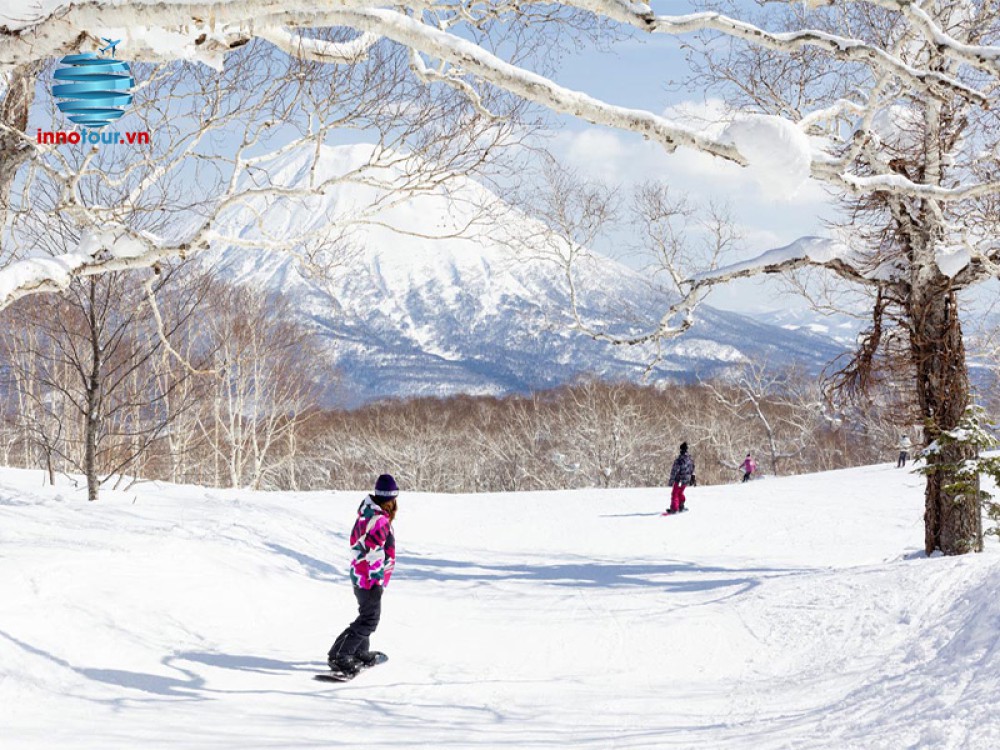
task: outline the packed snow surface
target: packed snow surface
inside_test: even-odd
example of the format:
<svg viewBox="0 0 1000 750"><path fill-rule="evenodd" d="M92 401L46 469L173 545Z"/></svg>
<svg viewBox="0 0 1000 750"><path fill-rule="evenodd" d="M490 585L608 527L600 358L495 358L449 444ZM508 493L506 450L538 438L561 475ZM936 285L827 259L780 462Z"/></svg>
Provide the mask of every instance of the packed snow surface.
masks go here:
<svg viewBox="0 0 1000 750"><path fill-rule="evenodd" d="M356 612L347 574L347 534L362 492L269 494L153 484L105 493L96 504L68 482L48 489L37 472L3 470L0 477L0 745L6 750L29 748L610 748L983 748L1000 747L1000 555L995 551L958 558L922 557L922 480L904 470L884 466L688 490L689 513L663 518L665 488L478 495L401 494L396 530L399 558L372 646L388 652L391 661L342 686L314 682L331 641Z"/></svg>

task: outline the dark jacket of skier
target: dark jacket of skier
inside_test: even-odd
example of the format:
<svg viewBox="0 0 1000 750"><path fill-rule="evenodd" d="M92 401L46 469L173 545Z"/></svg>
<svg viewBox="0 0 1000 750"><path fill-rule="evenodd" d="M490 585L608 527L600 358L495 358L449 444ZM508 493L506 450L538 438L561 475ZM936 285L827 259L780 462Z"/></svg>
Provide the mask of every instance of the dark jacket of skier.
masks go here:
<svg viewBox="0 0 1000 750"><path fill-rule="evenodd" d="M694 459L685 450L677 457L673 463L668 484L670 487L676 484L685 485L690 485L695 471Z"/></svg>

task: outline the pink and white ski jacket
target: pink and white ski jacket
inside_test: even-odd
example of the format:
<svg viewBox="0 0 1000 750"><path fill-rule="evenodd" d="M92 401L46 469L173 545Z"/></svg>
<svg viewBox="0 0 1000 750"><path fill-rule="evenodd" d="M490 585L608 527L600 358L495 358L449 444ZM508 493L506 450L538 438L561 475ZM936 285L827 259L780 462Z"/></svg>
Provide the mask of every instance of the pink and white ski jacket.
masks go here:
<svg viewBox="0 0 1000 750"><path fill-rule="evenodd" d="M358 518L352 530L350 540L354 558L351 563L351 578L354 585L362 589L370 589L376 586L387 586L394 568L395 560L395 541L389 514L367 496L358 509Z"/></svg>

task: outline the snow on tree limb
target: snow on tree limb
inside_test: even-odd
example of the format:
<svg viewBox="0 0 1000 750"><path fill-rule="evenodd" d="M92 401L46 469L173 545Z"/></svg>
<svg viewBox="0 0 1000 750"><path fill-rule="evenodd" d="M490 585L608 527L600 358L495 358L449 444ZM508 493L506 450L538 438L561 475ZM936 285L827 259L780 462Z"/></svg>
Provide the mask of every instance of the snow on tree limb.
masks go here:
<svg viewBox="0 0 1000 750"><path fill-rule="evenodd" d="M195 4L173 0L163 0L154 4L138 3L114 7L114 25L132 29L138 57L169 58L171 54L216 64L218 56L258 35L290 54L321 61L357 62L381 34L413 50L414 71L426 81L441 81L464 90L475 103L479 95L463 77L468 74L560 113L574 115L592 123L637 132L671 150L682 145L746 166L746 156L730 144L706 137L702 132L646 111L615 106L558 85L544 77L504 61L478 44L401 12L380 9L363 0L343 0L334 7L294 0L282 4L280 9L267 0L232 2L221 0ZM583 10L652 33L677 35L712 30L766 48L789 52L813 46L841 59L862 63L927 91L951 90L982 104L983 95L938 71L915 68L881 49L858 40L812 30L772 33L742 21L715 13L668 16L654 15L647 5L616 0L564 0L559 4ZM78 4L55 3L50 12L21 29L0 31L0 67L82 47L90 31L106 25L111 7L101 0ZM837 170L818 153L812 176L858 193L885 190L914 197L930 197L946 202L1000 192L1000 184L989 183L953 189L923 185L901 176L860 176ZM344 25L365 32L350 42L332 43L305 37L290 27ZM927 13L901 0L881 0L877 3L922 20ZM456 69L443 74L420 60L420 53L449 63ZM941 32L935 37L945 48L972 54L968 45L963 46ZM980 47L975 51L981 61L1000 58L1000 48ZM155 27L176 30L167 42L148 32ZM437 7L431 2L407 3L407 7L421 9Z"/></svg>
<svg viewBox="0 0 1000 750"><path fill-rule="evenodd" d="M763 47L778 51L791 52L808 47L819 49L839 59L866 64L874 68L887 69L919 88L928 90L945 89L954 91L971 101L984 104L988 101L985 95L955 78L933 70L916 68L880 48L857 39L809 29L798 30L791 32L769 32L752 24L714 12L697 13L683 16L657 16L646 5L620 2L616 0L563 0L564 4L575 6L652 33L680 35L703 31L718 32ZM1000 49L994 51L1000 56Z"/></svg>
<svg viewBox="0 0 1000 750"><path fill-rule="evenodd" d="M286 27L318 27L335 25L324 18L324 10L335 4L320 0L286 0L280 3L273 0L207 0L200 2L185 0L163 0L120 3L113 0L88 0L70 3L59 0L46 3L37 15L19 18L11 17L9 11L0 17L0 69L71 52L95 48L99 31L112 28L129 30L136 38L132 59L157 60L211 58L244 44L264 29L280 30ZM338 0L335 5L337 10L352 6L371 7L371 0ZM309 54L320 50L307 43L302 52ZM418 9L431 3L409 3Z"/></svg>
<svg viewBox="0 0 1000 750"><path fill-rule="evenodd" d="M364 33L349 41L343 42L334 42L306 37L284 28L267 28L258 33L260 37L270 42L287 54L316 62L353 64L365 59L368 51L378 40L378 36L368 33Z"/></svg>
<svg viewBox="0 0 1000 750"><path fill-rule="evenodd" d="M710 287L737 279L764 274L783 273L807 266L825 267L852 281L870 284L878 283L878 272L864 270L866 259L846 245L836 240L818 237L803 237L786 246L770 250L748 260L693 275L688 282L693 288Z"/></svg>
<svg viewBox="0 0 1000 750"><path fill-rule="evenodd" d="M66 290L74 279L122 270L153 267L158 262L183 256L196 247L190 243L159 246L147 240L141 252L133 255L125 254L118 256L113 252L116 245L92 247L93 255L78 251L47 258L32 258L11 263L0 270L0 310L22 297L42 292L53 292ZM208 248L207 241L196 249ZM132 250L137 246L129 244Z"/></svg>
<svg viewBox="0 0 1000 750"><path fill-rule="evenodd" d="M886 174L861 176L829 169L824 164L814 165L813 175L822 179L839 182L851 192L857 195L866 195L879 192L922 199L931 199L941 203L955 203L977 198L1000 194L1000 182L988 182L948 187L916 182L900 174Z"/></svg>
<svg viewBox="0 0 1000 750"><path fill-rule="evenodd" d="M410 48L416 74L426 81L440 81L463 90L484 113L478 94L466 79L470 75L555 111L579 117L595 124L639 133L671 151L681 145L746 166L749 159L734 145L648 111L616 106L559 85L547 78L507 62L465 38L399 12L375 8L363 0L345 0L333 8L291 0L278 9L270 2L210 2L199 5L166 0L151 5L138 4L115 8L114 24L133 28L138 57L170 58L172 43L174 55L217 64L216 57L258 35L289 53L313 60L356 62L380 35ZM926 90L951 89L979 101L982 95L938 72L918 69L858 40L808 30L774 35L739 20L711 13L672 17L654 15L646 5L615 0L563 0L563 5L588 11L651 33L685 34L708 29L776 50L789 51L812 45L840 58L866 64ZM104 2L97 1L65 7L17 33L0 34L0 65L75 49L85 43L84 28L100 28L109 11ZM858 194L885 191L900 195L951 202L1000 193L1000 183L971 184L955 188L922 184L901 175L856 176L829 157L817 152L812 158L812 177ZM333 25L356 28L364 33L350 42L332 43L301 36L290 26ZM175 40L165 42L147 30L156 27L185 29ZM444 72L423 62L420 54L449 63L454 69ZM977 53L985 59L1000 54L1000 49L981 47ZM433 3L410 3L410 7L433 8ZM214 22L209 30L204 25L210 14ZM883 5L897 5L890 0L883 0Z"/></svg>
<svg viewBox="0 0 1000 750"><path fill-rule="evenodd" d="M340 24L380 35L435 58L445 60L467 72L523 98L542 105L554 111L575 116L595 124L630 130L657 142L669 151L684 145L745 166L746 161L734 147L708 137L694 129L671 121L647 111L611 105L579 92L558 85L545 77L508 63L474 43L394 11L373 9L369 10L347 10L327 15Z"/></svg>
<svg viewBox="0 0 1000 750"><path fill-rule="evenodd" d="M932 42L940 53L973 66L984 71L995 75L1000 73L1000 47L989 45L976 45L962 42L945 32L919 4L913 0L864 0L874 5L892 11L901 13L928 41ZM814 7L833 5L834 0L809 0L809 4ZM849 0L855 2L859 0Z"/></svg>

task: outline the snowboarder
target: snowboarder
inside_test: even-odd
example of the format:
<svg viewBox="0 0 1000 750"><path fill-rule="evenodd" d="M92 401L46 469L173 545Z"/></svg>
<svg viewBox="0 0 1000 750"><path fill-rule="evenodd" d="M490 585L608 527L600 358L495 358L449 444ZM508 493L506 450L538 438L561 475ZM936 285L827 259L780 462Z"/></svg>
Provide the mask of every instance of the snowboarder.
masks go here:
<svg viewBox="0 0 1000 750"><path fill-rule="evenodd" d="M392 475L384 474L377 479L373 493L363 500L358 510L358 517L352 530L350 540L354 558L351 563L351 578L359 608L358 617L337 637L328 654L328 663L333 670L352 678L363 668L385 660L385 654L370 650L369 637L376 629L380 619L382 595L394 569L395 559L395 542L392 524L397 511L398 487Z"/></svg>
<svg viewBox="0 0 1000 750"><path fill-rule="evenodd" d="M900 436L899 445L898 443L899 453L897 463L897 468L904 468L909 457L909 451L912 446L909 436L904 433Z"/></svg>
<svg viewBox="0 0 1000 750"><path fill-rule="evenodd" d="M673 463L668 485L672 487L670 508L666 511L664 515L674 514L685 510L685 498L684 491L687 486L696 484L695 469L695 464L688 452L688 445L685 441L680 446L680 453Z"/></svg>
<svg viewBox="0 0 1000 750"><path fill-rule="evenodd" d="M752 458L751 453L748 453L744 461L740 466L744 473L741 483L744 483L750 480L753 473L757 467L756 461Z"/></svg>

